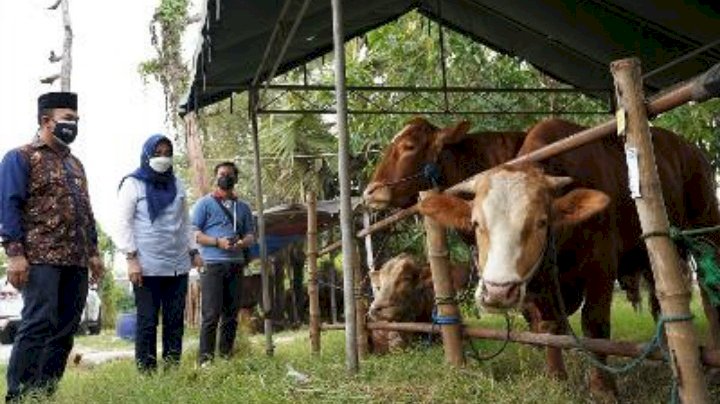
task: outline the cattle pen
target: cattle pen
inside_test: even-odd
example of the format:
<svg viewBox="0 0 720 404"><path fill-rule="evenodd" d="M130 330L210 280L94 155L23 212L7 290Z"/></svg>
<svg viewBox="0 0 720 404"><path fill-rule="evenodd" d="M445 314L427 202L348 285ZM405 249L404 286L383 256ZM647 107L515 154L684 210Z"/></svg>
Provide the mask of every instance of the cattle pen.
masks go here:
<svg viewBox="0 0 720 404"><path fill-rule="evenodd" d="M328 5L310 4L309 0L287 0L276 5L250 3L259 10L272 8L274 26L266 20L242 21L244 10L238 10L219 0L207 2L203 38L195 58L196 70L186 108L186 113L231 96L234 91L249 91L255 163L256 196L264 291L267 297L266 255L264 240L263 202L259 159L257 115L264 109L259 102L259 90L270 90L270 81L278 74L335 48L335 109L314 110L318 113L335 113L338 132L342 240L345 304L346 366L351 373L358 372L358 335L365 329L356 320L364 318L364 313L356 310L359 300L354 273L358 261L356 237L351 220L348 154L347 99L343 46L344 42L415 8L439 22L467 34L474 39L488 42L500 49L523 57L555 76L586 90L596 84L608 81L607 63L616 58L620 50L649 59L651 71L645 75L647 89L657 90L675 83L678 77L689 78L707 67L708 62L717 63L718 57L707 57L688 70L677 69L680 61L700 56L717 43L717 32L712 32L709 39L683 43L677 35L655 42L657 36L628 28L636 25L651 30L655 25L627 17L624 27L617 21L615 8L592 4L583 6L597 8L577 16L579 20L605 17L619 27L619 31L598 38L581 31L569 32L559 19L552 20L552 12L564 7L548 1L539 6L549 24L556 23L559 28L552 33L553 26L533 27L531 21L539 20L530 10L525 16L512 14L525 12L525 8L510 9L513 4L487 4L482 1L367 1L360 5L334 0ZM680 396L684 402L708 402L707 389L691 380L699 371L699 358L689 353L696 349L694 336L684 338L691 343L684 345L673 342L679 332L668 332L668 339L679 358L671 363L683 370L678 372ZM681 104L716 96L718 70L717 66L703 77L707 82L691 82L655 99L647 105L647 115L653 116ZM613 120L598 127L586 130L559 143L511 162L537 161L616 132L617 122ZM645 119L636 105L618 96L617 105L622 105L622 130L638 134L637 124ZM233 62L233 52L238 50L236 38L252 41L246 47L255 51L241 58L243 63ZM412 216L417 208L411 208L358 234L361 238L398 218ZM376 324L369 323L367 329L413 328L424 333L430 325ZM266 316L265 325L267 354L273 353L272 324ZM611 51L583 46L592 41L621 45ZM717 366L717 351L704 350L701 362ZM444 339L459 339L459 332L444 332L459 324L441 324ZM620 343L625 352L615 346L610 354L626 356L638 349ZM273 29L262 36L244 35L244 30L259 26L263 33L270 25ZM680 50L680 54L665 53L657 59L663 44ZM692 328L687 320L668 325L668 329ZM519 342L531 342L528 336L518 333L509 334ZM457 353L449 352L448 358L453 364L463 361ZM553 338L555 346L566 348L571 341ZM254 46L260 37L268 40L263 51ZM268 314L271 302L265 297L262 311ZM647 9L635 10L635 17L650 13ZM442 249L438 248L436 256L436 261L442 261ZM589 346L599 346L595 341L581 340ZM436 263L433 274L445 271ZM466 328L468 336L482 335ZM657 245L657 240L648 240L649 248ZM657 37L673 30L663 28ZM608 24L604 28L609 33L615 26ZM437 113L451 113L447 107ZM350 11L347 17L343 13L344 6ZM310 256L330 250L330 246ZM268 108L267 113L282 113ZM626 35L628 42L618 44ZM572 43L586 37L582 44ZM592 57L595 50L603 56ZM306 13L309 24L303 24ZM570 26L581 26L585 20ZM443 315L452 316L451 309ZM448 87L444 87L446 101Z"/></svg>
<svg viewBox="0 0 720 404"><path fill-rule="evenodd" d="M462 337L489 339L565 349L581 349L591 352L615 356L653 360L666 360L652 345L572 336L496 330L464 326L460 321L435 323L404 323L370 322L366 324L367 330L376 330L442 334L447 362L457 366L463 365ZM620 123L615 119L581 132L529 154L510 161L505 165L518 165L532 161L539 161L570 150L614 133L623 134L630 127L632 120L647 122L647 116L655 116L689 102L701 102L716 96L720 80L720 64L708 70L705 74L650 101L646 104L633 105L627 101L618 100L619 105L628 105L619 110ZM720 367L720 350L698 347L691 323L685 322L688 327L673 335L682 339L684 343L676 342L673 347L672 334L667 334L671 349L676 353L674 366L685 367L677 371L685 377L686 385L697 383L686 398L690 402L702 402L704 385L701 366ZM448 257L444 230L430 219L425 218L425 227L428 241L427 252L432 270L439 318L459 319L459 311L454 300L454 292L448 281L447 261ZM417 213L417 204L356 233L358 239L367 238L374 232ZM679 267L668 265L669 275L656 271L656 276L675 276L668 293L677 295L682 293L684 287L681 281ZM625 81L624 86L635 84L639 89L639 62L634 59L613 62L613 67L628 65L635 75ZM319 352L320 329L338 329L342 325L327 325L323 327L316 322L311 324L311 337L314 352ZM359 260L355 257L353 263L355 275L355 298L357 307L363 307L363 297L358 288ZM339 247L336 243L324 247L319 253L308 253L310 269L319 255L330 252ZM666 218L666 223L651 225L645 232L669 232ZM670 309L675 314L680 313L690 319L688 308L690 303L686 300L681 307ZM309 221L308 231L309 251L317 251L316 238L309 237L314 228ZM647 165L639 181L646 181L655 170L654 163ZM363 328L359 322L358 342L367 341L367 335L362 332ZM647 143L640 153L652 156L652 147ZM358 320L365 317L364 309L356 311ZM618 95L629 93L625 88L617 88ZM308 217L313 217L312 202L308 206ZM679 261L676 255L663 262ZM647 199L652 191L644 186ZM451 192L461 186L454 186L445 192ZM640 117L633 117L639 109L642 113ZM367 353L367 347L358 351L362 354ZM654 211L645 211L644 215L652 215ZM315 282L311 271L309 282ZM688 339L696 344L688 346ZM645 133L649 136L646 122ZM692 352L701 352L697 356Z"/></svg>

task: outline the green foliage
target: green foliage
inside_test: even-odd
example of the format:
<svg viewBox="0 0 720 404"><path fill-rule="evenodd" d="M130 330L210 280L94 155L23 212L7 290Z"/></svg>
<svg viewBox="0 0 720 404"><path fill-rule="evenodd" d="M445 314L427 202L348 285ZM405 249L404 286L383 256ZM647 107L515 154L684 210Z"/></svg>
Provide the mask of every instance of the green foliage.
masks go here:
<svg viewBox="0 0 720 404"><path fill-rule="evenodd" d="M706 153L716 170L720 169L720 111L720 100L714 99L701 104L687 104L674 110L661 115L655 120L654 124L658 126L664 127L672 130L699 146Z"/></svg>
<svg viewBox="0 0 720 404"><path fill-rule="evenodd" d="M0 249L0 277L5 276L5 275L7 271L7 257L4 251L5 250Z"/></svg>
<svg viewBox="0 0 720 404"><path fill-rule="evenodd" d="M132 312L136 309L134 297L133 293L127 291L116 286L116 289L120 291L116 305L116 309L117 313L121 313Z"/></svg>
<svg viewBox="0 0 720 404"><path fill-rule="evenodd" d="M114 255L116 249L114 244L109 236L102 228L100 224L96 221L96 227L98 238L98 248L101 254L110 255Z"/></svg>
<svg viewBox="0 0 720 404"><path fill-rule="evenodd" d="M123 296L124 292L116 283L111 273L107 275L104 277L101 284L102 318L102 328L107 329L114 329L115 327L118 314L118 305Z"/></svg>
<svg viewBox="0 0 720 404"><path fill-rule="evenodd" d="M188 23L188 17L187 12L189 4L188 0L161 0L155 11L150 26L151 42L156 52L156 57L143 62L138 67L139 74L145 79L152 77L162 85L165 95L167 120L174 125L178 123L177 113L180 99L188 87L188 70L182 59L182 36Z"/></svg>

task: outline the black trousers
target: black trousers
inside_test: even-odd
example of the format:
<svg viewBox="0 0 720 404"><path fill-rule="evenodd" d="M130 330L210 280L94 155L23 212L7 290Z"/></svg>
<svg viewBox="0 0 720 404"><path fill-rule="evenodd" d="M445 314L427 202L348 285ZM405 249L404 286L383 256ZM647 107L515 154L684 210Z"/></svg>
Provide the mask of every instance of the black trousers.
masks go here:
<svg viewBox="0 0 720 404"><path fill-rule="evenodd" d="M137 326L135 344L135 358L138 369L142 372L151 372L157 368L157 329L159 321L159 313L162 312L162 357L166 365L174 365L179 364L182 350L182 340L184 332L184 314L188 282L188 274L176 276L143 276L143 283L141 287L134 286L135 301L137 309Z"/></svg>
<svg viewBox="0 0 720 404"><path fill-rule="evenodd" d="M242 284L243 265L236 263L215 263L206 265L205 271L200 275L202 296L201 308L202 318L198 361L202 363L213 359L215 355L218 324L220 322L220 333L217 347L221 356L226 357L231 356L238 325L237 317L240 309Z"/></svg>
<svg viewBox="0 0 720 404"><path fill-rule="evenodd" d="M86 267L46 265L30 265L28 281L22 292L24 304L21 319L12 350L7 371L7 401L13 401L32 391L40 391L52 395L64 373L67 361L86 301L88 290L88 271Z"/></svg>

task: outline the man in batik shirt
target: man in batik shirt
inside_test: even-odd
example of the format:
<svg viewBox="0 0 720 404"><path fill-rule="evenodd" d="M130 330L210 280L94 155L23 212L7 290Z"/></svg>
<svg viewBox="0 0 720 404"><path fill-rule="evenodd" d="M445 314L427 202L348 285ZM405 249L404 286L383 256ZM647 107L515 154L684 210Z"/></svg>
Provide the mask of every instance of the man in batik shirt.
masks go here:
<svg viewBox="0 0 720 404"><path fill-rule="evenodd" d="M10 151L3 158L0 168L0 233L6 253L9 258L8 281L22 292L24 305L7 372L7 401L16 401L28 392L53 393L64 372L67 360L85 303L88 289L88 268L92 273L93 282L99 280L104 270L98 252L95 222L89 199L85 174L81 162L70 153L69 146L77 136L77 96L73 93L47 93L38 98L38 116L39 130L33 142Z"/></svg>

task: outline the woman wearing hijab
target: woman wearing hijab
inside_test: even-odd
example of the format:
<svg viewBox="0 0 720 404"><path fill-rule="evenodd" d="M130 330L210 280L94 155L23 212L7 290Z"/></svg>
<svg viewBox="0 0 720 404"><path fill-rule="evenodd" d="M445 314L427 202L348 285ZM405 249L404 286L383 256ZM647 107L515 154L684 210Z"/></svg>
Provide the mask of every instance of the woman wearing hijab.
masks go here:
<svg viewBox="0 0 720 404"><path fill-rule="evenodd" d="M133 286L137 311L137 327L135 345L135 355L138 368L141 372L153 372L157 367L157 351L156 340L159 312L162 311L163 326L162 337L162 358L167 365L178 364L181 356L184 327L183 318L189 271L192 266L202 266L202 261L197 251L188 216L185 188L179 178L174 175L172 165L173 150L171 141L166 136L155 134L144 143L139 168L124 178L119 185L120 214L116 244L126 256L129 278Z"/></svg>

